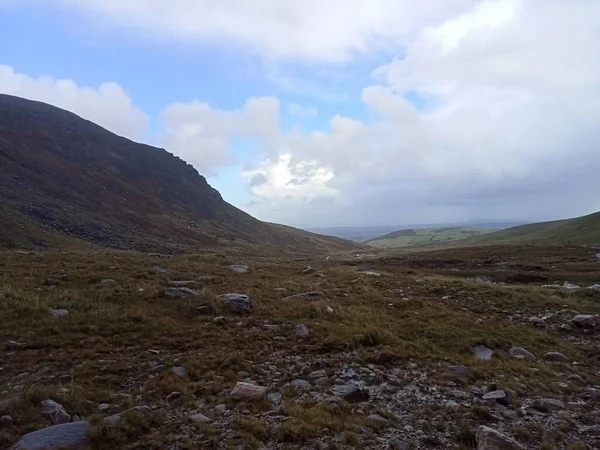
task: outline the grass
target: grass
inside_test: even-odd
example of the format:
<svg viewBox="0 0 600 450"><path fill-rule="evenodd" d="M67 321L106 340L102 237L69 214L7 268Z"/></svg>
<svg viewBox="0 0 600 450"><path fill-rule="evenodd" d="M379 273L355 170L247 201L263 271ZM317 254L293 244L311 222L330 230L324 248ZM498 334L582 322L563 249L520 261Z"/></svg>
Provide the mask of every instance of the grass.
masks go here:
<svg viewBox="0 0 600 450"><path fill-rule="evenodd" d="M333 414L326 403L306 401L299 393L285 393L281 414L285 419L271 436L260 417L272 408L266 403L238 405L227 396L241 370L260 382L264 364L274 365L285 380L290 368L282 358L290 354L308 360L319 354L333 368L349 362L381 366L385 373L413 361L430 370L432 382L447 384L442 365L465 364L472 370L467 383L499 383L499 387L510 392L516 407L523 396L547 396L552 382L564 382L564 373L576 373L587 379L594 379L596 362L592 343L563 338L562 333L534 328L528 317L568 309L600 314L600 295L588 292L560 293L529 284L503 285L479 282L463 275L475 259L471 249L463 254L439 253L439 266L429 267L430 254L365 262L308 260L324 279L301 273L307 261L227 255L194 255L171 257L126 252L0 253L0 342L17 341L25 346L8 350L0 376L0 399L21 392L17 404L0 413L9 413L19 426L0 432L0 447L9 446L22 433L43 427L46 422L39 416L39 401L51 397L82 417L95 417L98 403L109 402L120 412L137 405L161 403L174 390L183 394L182 407L191 407L201 399L209 408L219 403L250 411L250 417L238 417L231 423L237 434L234 440L255 449L273 438L294 445L322 437L324 428L340 435L342 445L360 448L361 437L356 433L365 418L348 405L341 404L342 415ZM103 448L103 441L118 449L132 443L160 449L167 437L179 434L180 423L157 416L141 417L136 413L115 431L96 421L89 448ZM531 255L494 248L476 254L480 260L496 254L514 264L542 264L544 274L557 270L573 279L600 279L600 269L590 269L568 251L564 253ZM540 358L547 350L559 351L584 364L574 367L538 362L533 364L509 358L507 351L513 345L523 346ZM228 292L247 293L254 301L252 314L233 315L214 302L215 295ZM205 274L213 277L196 288L200 295L186 299L165 298L162 293L169 280L194 280ZM207 426L188 442L188 448L218 448L220 438ZM285 295L316 289L328 295L329 302L281 302ZM476 361L471 348L480 343L496 350L492 361ZM470 409L468 418L477 423L489 423L492 414L482 406ZM312 334L306 341L295 337L293 330L298 323L307 324ZM472 428L461 429L456 441L467 448L472 444ZM250 274L234 274L227 266L238 262L253 266ZM53 319L48 312L50 308L65 308L71 313L64 319ZM185 366L189 376L185 380L169 372L172 366ZM459 423L449 412L431 411L432 416L444 415L444 423ZM367 267L385 274L381 277L365 277L358 272ZM155 266L165 267L169 275L152 275L149 270ZM212 317L223 314L228 318L224 325L213 324ZM208 314L197 309L208 304L214 311ZM264 330L264 324L279 325L279 330ZM509 266L502 269L515 274L522 269ZM114 284L100 284L105 277L118 281ZM540 433L531 431L534 441L539 443ZM165 366L162 371L153 372L155 365ZM398 382L410 384L409 377Z"/></svg>
<svg viewBox="0 0 600 450"><path fill-rule="evenodd" d="M493 232L494 229L467 227L447 227L443 228L415 229L400 230L370 240L365 243L373 247L388 249L401 248L410 246L431 244L451 241L460 240Z"/></svg>

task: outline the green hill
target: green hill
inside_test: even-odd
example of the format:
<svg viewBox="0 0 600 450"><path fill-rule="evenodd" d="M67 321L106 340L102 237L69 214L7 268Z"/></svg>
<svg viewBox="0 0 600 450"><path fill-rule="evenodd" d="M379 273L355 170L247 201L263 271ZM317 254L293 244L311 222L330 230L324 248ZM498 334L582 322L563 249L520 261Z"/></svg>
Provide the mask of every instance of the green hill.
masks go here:
<svg viewBox="0 0 600 450"><path fill-rule="evenodd" d="M478 236L495 231L494 229L463 227L445 227L441 228L415 229L402 230L393 232L365 242L371 246L379 248L398 248L416 245L423 245L464 239L475 236Z"/></svg>
<svg viewBox="0 0 600 450"><path fill-rule="evenodd" d="M586 216L570 219L524 225L519 226L472 238L460 243L467 245L476 245L481 244L485 245L518 244L540 244L545 245L549 244L574 245L591 245L600 244L600 211Z"/></svg>

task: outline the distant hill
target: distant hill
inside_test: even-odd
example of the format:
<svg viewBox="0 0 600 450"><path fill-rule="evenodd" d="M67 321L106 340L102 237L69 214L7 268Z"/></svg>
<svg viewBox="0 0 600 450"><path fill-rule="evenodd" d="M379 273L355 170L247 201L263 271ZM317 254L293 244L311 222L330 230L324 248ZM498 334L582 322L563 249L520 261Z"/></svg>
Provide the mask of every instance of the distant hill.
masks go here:
<svg viewBox="0 0 600 450"><path fill-rule="evenodd" d="M430 244L465 239L471 237L493 232L494 230L486 228L452 227L444 227L440 228L418 229L407 229L393 232L366 242L369 245L379 248L400 248L409 246Z"/></svg>
<svg viewBox="0 0 600 450"><path fill-rule="evenodd" d="M303 231L261 222L226 202L191 165L164 150L130 141L74 114L46 104L6 95L0 95L0 248L40 248L83 240L100 246L147 251L183 252L226 245L252 245L267 249L299 251L354 250L358 245L344 240L317 235Z"/></svg>
<svg viewBox="0 0 600 450"><path fill-rule="evenodd" d="M565 245L600 245L600 212L577 218L523 225L468 239L456 244L465 245L478 245L529 244L552 245L556 244Z"/></svg>

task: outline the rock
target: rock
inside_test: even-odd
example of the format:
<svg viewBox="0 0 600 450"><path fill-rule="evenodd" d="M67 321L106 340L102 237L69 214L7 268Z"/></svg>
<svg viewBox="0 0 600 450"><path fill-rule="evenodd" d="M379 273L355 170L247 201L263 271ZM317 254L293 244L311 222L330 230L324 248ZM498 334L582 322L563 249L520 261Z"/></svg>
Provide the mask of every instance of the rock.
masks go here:
<svg viewBox="0 0 600 450"><path fill-rule="evenodd" d="M456 378L468 378L470 374L470 370L468 367L460 365L456 365L458 366L450 366L446 368L446 373Z"/></svg>
<svg viewBox="0 0 600 450"><path fill-rule="evenodd" d="M237 382L236 386L232 390L230 396L235 400L245 400L256 401L261 399L265 397L268 388L244 382Z"/></svg>
<svg viewBox="0 0 600 450"><path fill-rule="evenodd" d="M173 367L171 370L172 373L179 377L183 378L187 378L188 376L188 371L183 367Z"/></svg>
<svg viewBox="0 0 600 450"><path fill-rule="evenodd" d="M571 323L576 326L583 329L592 329L596 327L596 320L594 316L590 315L578 315L571 319Z"/></svg>
<svg viewBox="0 0 600 450"><path fill-rule="evenodd" d="M203 414L199 413L197 413L190 416L189 417L192 422L196 424L204 424L211 423L213 420Z"/></svg>
<svg viewBox="0 0 600 450"><path fill-rule="evenodd" d="M320 378L316 379L315 384L315 385L319 387L324 388L331 386L332 383L330 379L326 377L322 378Z"/></svg>
<svg viewBox="0 0 600 450"><path fill-rule="evenodd" d="M528 361L535 361L536 359L534 355L532 353L525 349L521 347L513 347L509 349L509 355L515 358L524 359Z"/></svg>
<svg viewBox="0 0 600 450"><path fill-rule="evenodd" d="M67 423L71 421L71 417L66 411L62 405L50 399L48 399L41 402L42 408L41 414L49 419L52 424L54 425Z"/></svg>
<svg viewBox="0 0 600 450"><path fill-rule="evenodd" d="M544 359L551 362L566 362L568 361L568 357L561 353L557 352L549 352L544 355Z"/></svg>
<svg viewBox="0 0 600 450"><path fill-rule="evenodd" d="M227 410L228 409L226 404L219 404L215 406L215 412L220 415L225 413Z"/></svg>
<svg viewBox="0 0 600 450"><path fill-rule="evenodd" d="M331 313L335 312L334 311L334 309L328 305L326 307L326 312Z"/></svg>
<svg viewBox="0 0 600 450"><path fill-rule="evenodd" d="M488 401L496 402L505 406L508 406L508 399L506 393L502 390L497 390L490 392L487 393L483 396L483 400Z"/></svg>
<svg viewBox="0 0 600 450"><path fill-rule="evenodd" d="M477 450L524 450L523 446L513 439L491 428L484 426L480 426L476 431Z"/></svg>
<svg viewBox="0 0 600 450"><path fill-rule="evenodd" d="M269 401L275 406L279 406L281 404L282 398L282 394L278 393L272 393L268 394L268 396Z"/></svg>
<svg viewBox="0 0 600 450"><path fill-rule="evenodd" d="M51 309L50 312L53 318L63 318L68 316L69 315L69 311L65 309Z"/></svg>
<svg viewBox="0 0 600 450"><path fill-rule="evenodd" d="M127 413L132 411L136 411L145 414L150 414L154 411L148 406L144 405L142 406L137 406L121 413L114 414L110 416L104 418L104 422L111 426L118 426L123 415Z"/></svg>
<svg viewBox="0 0 600 450"><path fill-rule="evenodd" d="M226 293L228 294L223 294L216 297L225 307L231 311L236 312L252 312L252 303L250 298L248 295L235 293Z"/></svg>
<svg viewBox="0 0 600 450"><path fill-rule="evenodd" d="M571 283L567 281L565 281L562 287L565 289L573 290L580 289L581 287L577 285Z"/></svg>
<svg viewBox="0 0 600 450"><path fill-rule="evenodd" d="M584 426L579 428L578 431L579 434L591 437L600 438L600 425L595 425L591 426Z"/></svg>
<svg viewBox="0 0 600 450"><path fill-rule="evenodd" d="M164 290L164 295L168 297L184 297L199 296L198 292L195 291L189 288L183 287L169 287Z"/></svg>
<svg viewBox="0 0 600 450"><path fill-rule="evenodd" d="M217 325L223 325L227 323L227 321L226 317L222 316L218 316L213 319L213 323L214 323Z"/></svg>
<svg viewBox="0 0 600 450"><path fill-rule="evenodd" d="M320 301L328 301L329 299L322 292L316 291L311 291L313 292L308 292L295 294L281 299L287 301L292 300L297 300Z"/></svg>
<svg viewBox="0 0 600 450"><path fill-rule="evenodd" d="M534 326L538 328L543 329L547 327L547 324L541 318L535 317L531 317L529 320Z"/></svg>
<svg viewBox="0 0 600 450"><path fill-rule="evenodd" d="M4 415L0 416L0 428L7 428L12 426L13 424L13 418L9 415Z"/></svg>
<svg viewBox="0 0 600 450"><path fill-rule="evenodd" d="M449 392L450 395L455 398L461 400L467 400L471 399L471 394L467 392L459 390L453 390Z"/></svg>
<svg viewBox="0 0 600 450"><path fill-rule="evenodd" d="M82 448L85 444L90 426L90 423L86 421L77 421L48 427L29 433L21 437L19 441L11 447L11 450L74 450Z"/></svg>
<svg viewBox="0 0 600 450"><path fill-rule="evenodd" d="M380 425L387 426L389 426L390 422L389 420L385 418L378 414L371 414L365 419L368 421L374 422Z"/></svg>
<svg viewBox="0 0 600 450"><path fill-rule="evenodd" d="M381 277L382 275L383 274L373 271L363 271L359 272L359 273L366 276Z"/></svg>
<svg viewBox="0 0 600 450"><path fill-rule="evenodd" d="M107 403L101 403L103 404L99 404L97 408L100 412L104 412L108 411L111 407L111 405Z"/></svg>
<svg viewBox="0 0 600 450"><path fill-rule="evenodd" d="M182 397L182 393L177 391L173 391L175 392L171 392L165 399L169 403L174 401Z"/></svg>
<svg viewBox="0 0 600 450"><path fill-rule="evenodd" d="M544 398L540 400L540 402L543 408L550 410L560 410L565 409L565 404L561 401L557 399L548 398Z"/></svg>
<svg viewBox="0 0 600 450"><path fill-rule="evenodd" d="M200 284L196 281L171 281L167 284L171 287L187 287L189 288L194 287L199 285Z"/></svg>
<svg viewBox="0 0 600 450"><path fill-rule="evenodd" d="M294 331L297 337L306 338L310 336L310 331L307 326L303 324L300 324L296 326Z"/></svg>
<svg viewBox="0 0 600 450"><path fill-rule="evenodd" d="M154 267L149 271L153 274L158 275L167 274L168 272L167 270L159 267Z"/></svg>
<svg viewBox="0 0 600 450"><path fill-rule="evenodd" d="M292 386L298 389L303 390L309 390L311 389L311 385L308 381L301 379L294 379L291 383Z"/></svg>
<svg viewBox="0 0 600 450"><path fill-rule="evenodd" d="M332 392L336 397L340 398L349 402L360 402L367 401L370 396L368 391L354 383L349 383L351 384L337 385L332 388Z"/></svg>
<svg viewBox="0 0 600 450"><path fill-rule="evenodd" d="M477 359L482 360L490 360L495 352L493 350L483 345L478 345L473 348L473 350L474 354Z"/></svg>
<svg viewBox="0 0 600 450"><path fill-rule="evenodd" d="M406 443L396 438L392 438L389 442L389 448L393 449L394 450L407 450L408 448Z"/></svg>
<svg viewBox="0 0 600 450"><path fill-rule="evenodd" d="M586 386L587 384L587 383L580 375L576 374L572 374L567 377L568 382L569 381L572 381L577 383L583 386Z"/></svg>
<svg viewBox="0 0 600 450"><path fill-rule="evenodd" d="M246 265L237 264L233 264L233 265L228 266L231 271L238 273L247 273L250 267Z"/></svg>
<svg viewBox="0 0 600 450"><path fill-rule="evenodd" d="M328 376L325 370L321 369L321 370L314 371L309 374L309 378L313 379L326 378Z"/></svg>
<svg viewBox="0 0 600 450"><path fill-rule="evenodd" d="M315 269L309 265L301 272L304 274L310 274L315 273Z"/></svg>
<svg viewBox="0 0 600 450"><path fill-rule="evenodd" d="M560 289L564 286L558 283L554 283L552 284L546 284L541 286L542 288L553 289Z"/></svg>
<svg viewBox="0 0 600 450"><path fill-rule="evenodd" d="M5 347L6 350L14 350L25 347L26 345L27 344L16 341L11 340L6 342Z"/></svg>
<svg viewBox="0 0 600 450"><path fill-rule="evenodd" d="M104 279L99 282L103 285L117 284L115 283L117 282L113 279Z"/></svg>

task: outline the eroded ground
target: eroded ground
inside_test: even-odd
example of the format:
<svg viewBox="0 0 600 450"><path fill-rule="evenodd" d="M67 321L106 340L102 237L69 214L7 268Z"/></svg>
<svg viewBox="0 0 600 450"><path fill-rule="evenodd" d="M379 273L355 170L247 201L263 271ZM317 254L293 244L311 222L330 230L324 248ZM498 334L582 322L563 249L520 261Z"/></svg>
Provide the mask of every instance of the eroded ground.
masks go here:
<svg viewBox="0 0 600 450"><path fill-rule="evenodd" d="M594 259L596 251L586 248L495 247L412 254L396 257L352 257L280 259L221 255L166 257L117 252L77 253L5 253L0 256L0 335L3 347L0 374L0 448L7 448L27 433L48 426L52 420L90 421L86 446L90 448L207 449L288 449L476 448L475 431L483 424L517 440L524 448L575 449L600 448L600 321L600 291L588 287L600 282L600 263ZM227 293L246 293L252 301L252 312L233 312L214 297ZM254 402L231 392L239 381L267 388ZM171 281L194 281L186 286L194 292L182 297L164 296ZM54 416L42 413L41 402L50 398L65 408ZM320 290L328 299L281 299L286 296ZM582 287L578 289L540 287L567 281ZM489 361L475 358L475 346L482 353L494 351ZM243 274L231 270L232 263L251 267ZM579 315L592 315L586 319L571 320Z"/></svg>

